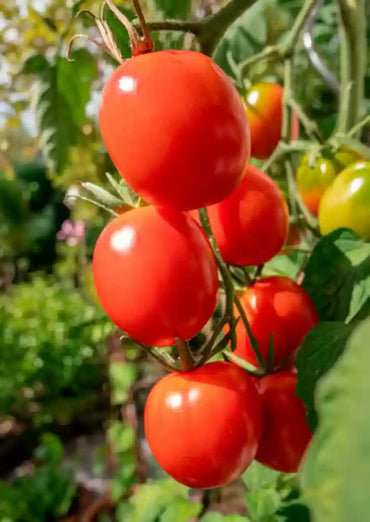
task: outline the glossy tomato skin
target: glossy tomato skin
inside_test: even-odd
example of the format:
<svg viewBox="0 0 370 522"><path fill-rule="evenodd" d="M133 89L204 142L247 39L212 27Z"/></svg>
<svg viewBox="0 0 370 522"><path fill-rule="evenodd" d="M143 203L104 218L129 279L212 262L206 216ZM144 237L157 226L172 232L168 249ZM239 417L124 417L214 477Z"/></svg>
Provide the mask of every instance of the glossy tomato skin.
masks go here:
<svg viewBox="0 0 370 522"><path fill-rule="evenodd" d="M281 191L274 181L262 171L250 164L246 169L246 173L240 186L229 196L223 201L208 208L211 227L223 258L228 263L243 266L251 266L265 263L278 253L286 240L289 228L289 216L287 204Z"/></svg>
<svg viewBox="0 0 370 522"><path fill-rule="evenodd" d="M253 335L258 342L263 359L267 363L271 335L273 335L274 351L274 368L281 363L298 348L309 330L317 324L319 320L312 301L302 287L287 277L274 276L261 279L245 291L240 300L249 322ZM248 361L254 365L259 366L251 346L244 324L240 320L236 326L237 342L236 355ZM288 361L285 367L290 367L293 361Z"/></svg>
<svg viewBox="0 0 370 522"><path fill-rule="evenodd" d="M136 193L149 203L183 209L194 209L220 201L233 191L240 182L250 154L250 133L244 107L236 90L225 74L209 57L194 51L165 50L141 55L127 60L115 70L103 89L99 118L102 137L113 162L121 174Z"/></svg>
<svg viewBox="0 0 370 522"><path fill-rule="evenodd" d="M317 216L320 202L325 190L331 185L337 174L347 166L358 161L359 157L355 152L343 148L338 151L332 159L319 156L314 160L313 165L309 165L309 160L307 155L303 156L298 167L297 174L297 185L299 193L303 201L312 214Z"/></svg>
<svg viewBox="0 0 370 522"><path fill-rule="evenodd" d="M262 407L262 433L256 457L259 462L275 470L288 473L297 472L303 456L311 439L311 432L306 419L306 413L304 404L296 395L295 391L297 380L296 372L281 372L266 376L258 381L257 386L260 395Z"/></svg>
<svg viewBox="0 0 370 522"><path fill-rule="evenodd" d="M251 155L256 158L263 160L268 158L272 154L281 138L281 134L283 111L283 88L278 84L267 82L264 82L253 85L246 95L246 111L249 123L251 138ZM291 135L292 140L298 139L299 133L299 121L297 115L293 112Z"/></svg>
<svg viewBox="0 0 370 522"><path fill-rule="evenodd" d="M337 228L344 227L352 228L361 237L370 241L370 162L361 161L349 166L338 175L332 184L324 194L319 207L319 224L321 233L326 234Z"/></svg>
<svg viewBox="0 0 370 522"><path fill-rule="evenodd" d="M255 456L261 432L261 410L259 397L255 386L248 374L238 366L225 362L214 362L205 365L189 373L173 373L160 380L151 391L147 400L144 417L146 438L153 454L160 466L170 475L178 481L192 488L208 488L217 487L235 480L250 464Z"/></svg>
<svg viewBox="0 0 370 522"><path fill-rule="evenodd" d="M96 243L93 259L93 271L96 290L103 308L112 321L121 329L136 340L147 345L165 346L174 344L176 335L184 340L192 337L201 329L211 316L216 306L218 287L217 265L209 241L201 228L190 216L172 209L160 209L150 206L130 210L116 218L106 226Z"/></svg>

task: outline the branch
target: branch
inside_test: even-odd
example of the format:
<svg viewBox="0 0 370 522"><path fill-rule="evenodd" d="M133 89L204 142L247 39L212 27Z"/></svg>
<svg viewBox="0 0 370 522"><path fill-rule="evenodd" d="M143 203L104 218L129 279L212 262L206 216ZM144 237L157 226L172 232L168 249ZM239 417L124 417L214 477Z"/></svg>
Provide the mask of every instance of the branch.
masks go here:
<svg viewBox="0 0 370 522"><path fill-rule="evenodd" d="M200 45L201 51L205 54L212 55L218 43L226 31L232 24L236 20L249 8L258 0L230 0L230 2L214 14L207 17L201 20L194 21L169 20L149 22L147 24L148 28L152 31L162 30L188 32L195 35Z"/></svg>
<svg viewBox="0 0 370 522"><path fill-rule="evenodd" d="M366 23L365 0L338 0L340 22L339 26L341 49L341 89L339 107L338 132L345 133L351 129L358 121L361 114L364 92L364 81L366 66Z"/></svg>

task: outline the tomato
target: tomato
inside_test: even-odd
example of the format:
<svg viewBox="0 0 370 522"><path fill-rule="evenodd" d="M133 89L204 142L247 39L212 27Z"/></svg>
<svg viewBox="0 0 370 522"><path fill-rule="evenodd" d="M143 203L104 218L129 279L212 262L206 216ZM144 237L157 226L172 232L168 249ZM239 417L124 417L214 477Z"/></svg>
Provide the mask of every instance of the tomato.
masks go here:
<svg viewBox="0 0 370 522"><path fill-rule="evenodd" d="M99 115L100 128L105 145L117 169L136 193L149 203L186 209L199 208L222 200L239 185L250 154L250 133L244 107L236 90L225 74L209 57L194 51L166 50L141 55L127 60L115 70L103 89Z"/></svg>
<svg viewBox="0 0 370 522"><path fill-rule="evenodd" d="M361 161L349 166L338 175L332 184L325 193L320 203L319 212L319 225L322 234L326 234L337 228L344 227L352 228L360 236L367 240L370 240L370 162Z"/></svg>
<svg viewBox="0 0 370 522"><path fill-rule="evenodd" d="M261 410L259 397L255 385L247 373L238 366L225 362L212 362L188 373L173 373L161 379L150 392L145 408L144 418L146 438L153 454L160 466L170 475L178 481L192 488L209 488L221 486L234 480L249 466L255 456L261 431Z"/></svg>
<svg viewBox="0 0 370 522"><path fill-rule="evenodd" d="M289 216L287 204L281 191L274 181L262 171L249 164L246 173L240 186L229 196L223 201L208 208L211 227L223 258L227 263L244 266L251 265L258 265L266 262L279 252L287 237L289 226Z"/></svg>
<svg viewBox="0 0 370 522"><path fill-rule="evenodd" d="M297 379L296 372L281 372L266 376L259 380L257 386L260 395L262 407L262 433L256 457L259 462L275 470L288 473L292 473L297 471L303 456L311 439L311 432L306 420L306 413L304 404L296 395L295 391Z"/></svg>
<svg viewBox="0 0 370 522"><path fill-rule="evenodd" d="M96 243L93 259L93 273L97 293L103 308L112 321L121 329L136 340L148 345L165 346L175 344L175 336L185 340L194 336L201 329L211 316L216 306L218 289L218 280L217 267L213 252L207 237L199 225L189 216L173 209L163 209L147 206L129 211L116 218L106 226Z"/></svg>
<svg viewBox="0 0 370 522"><path fill-rule="evenodd" d="M308 155L304 155L301 160L297 172L297 185L299 193L303 201L312 214L317 216L320 201L325 191L331 184L336 176L342 169L358 160L358 156L355 152L345 149L340 149L335 155L333 160L319 156L315 160L313 166L309 165Z"/></svg>
<svg viewBox="0 0 370 522"><path fill-rule="evenodd" d="M248 118L251 136L251 155L256 158L261 159L267 159L275 149L281 138L281 133L283 113L283 89L280 85L273 83L266 82L256 84L247 92L246 99L246 113ZM293 113L291 135L292 140L298 139L299 133L299 122L297 114Z"/></svg>
<svg viewBox="0 0 370 522"><path fill-rule="evenodd" d="M250 325L253 335L258 342L260 351L265 362L267 362L271 335L273 335L274 357L273 362L274 366L279 365L300 345L306 335L318 322L318 317L312 302L308 295L297 283L287 277L273 276L263 278L247 289L240 299ZM242 320L239 320L236 328L237 342L236 355L258 366L256 358L250 344L249 338ZM236 316L240 315L236 312Z"/></svg>

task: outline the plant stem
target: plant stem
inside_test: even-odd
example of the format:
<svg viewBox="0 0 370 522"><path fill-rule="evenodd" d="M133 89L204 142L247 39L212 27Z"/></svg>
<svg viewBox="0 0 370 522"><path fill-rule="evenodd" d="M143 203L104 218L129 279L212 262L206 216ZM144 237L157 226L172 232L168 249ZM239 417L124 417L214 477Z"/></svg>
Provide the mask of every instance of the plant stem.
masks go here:
<svg viewBox="0 0 370 522"><path fill-rule="evenodd" d="M361 130L365 127L370 125L370 114L369 114L362 119L355 125L351 129L348 133L349 136L354 136Z"/></svg>
<svg viewBox="0 0 370 522"><path fill-rule="evenodd" d="M188 372L192 371L195 367L195 363L189 346L187 342L180 339L181 338L176 338L177 348L181 365L181 372Z"/></svg>
<svg viewBox="0 0 370 522"><path fill-rule="evenodd" d="M339 27L341 50L341 90L339 104L338 132L345 133L355 126L361 115L364 92L364 80L366 69L366 23L365 0L338 0L340 22Z"/></svg>
<svg viewBox="0 0 370 522"><path fill-rule="evenodd" d="M323 143L323 141L316 123L307 116L298 102L292 97L289 101L290 106L293 111L297 114L299 119L302 124L307 135L312 139L320 143Z"/></svg>
<svg viewBox="0 0 370 522"><path fill-rule="evenodd" d="M238 297L235 293L234 300L237 309L240 314L241 319L245 327L250 341L251 347L256 357L258 363L261 369L265 369L265 363L259 348L259 345L257 341L254 337L247 317L244 309Z"/></svg>

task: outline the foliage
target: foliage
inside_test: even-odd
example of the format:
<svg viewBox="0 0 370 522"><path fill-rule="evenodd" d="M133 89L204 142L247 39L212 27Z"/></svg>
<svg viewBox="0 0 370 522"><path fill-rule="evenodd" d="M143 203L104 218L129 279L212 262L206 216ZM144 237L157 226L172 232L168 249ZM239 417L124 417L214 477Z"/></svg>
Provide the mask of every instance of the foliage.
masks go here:
<svg viewBox="0 0 370 522"><path fill-rule="evenodd" d="M36 277L30 283L23 283L13 287L9 295L3 295L0 300L0 341L1 349L0 372L1 387L0 392L0 411L4 414L10 414L35 425L48 424L52 422L67 423L81 411L92 406L104 383L106 371L104 367L105 351L104 341L110 329L109 325L98 309L82 297L78 291L51 278Z"/></svg>
<svg viewBox="0 0 370 522"><path fill-rule="evenodd" d="M8 521L17 522L38 522L53 519L67 515L76 492L76 487L73 476L74 469L61 468L64 452L61 442L53 434L44 434L41 441L41 445L34 452L35 465L30 473L21 475L10 482L0 482L0 518L2 522Z"/></svg>

